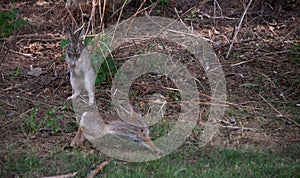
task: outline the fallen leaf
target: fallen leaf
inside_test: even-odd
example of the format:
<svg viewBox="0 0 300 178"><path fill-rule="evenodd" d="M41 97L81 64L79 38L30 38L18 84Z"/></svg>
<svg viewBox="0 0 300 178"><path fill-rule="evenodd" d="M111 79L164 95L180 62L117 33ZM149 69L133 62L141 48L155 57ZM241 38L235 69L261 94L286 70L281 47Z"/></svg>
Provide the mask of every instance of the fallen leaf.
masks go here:
<svg viewBox="0 0 300 178"><path fill-rule="evenodd" d="M42 74L46 72L42 71L43 69L41 67L37 67L35 68L31 68L29 72L26 74L33 76L38 77Z"/></svg>

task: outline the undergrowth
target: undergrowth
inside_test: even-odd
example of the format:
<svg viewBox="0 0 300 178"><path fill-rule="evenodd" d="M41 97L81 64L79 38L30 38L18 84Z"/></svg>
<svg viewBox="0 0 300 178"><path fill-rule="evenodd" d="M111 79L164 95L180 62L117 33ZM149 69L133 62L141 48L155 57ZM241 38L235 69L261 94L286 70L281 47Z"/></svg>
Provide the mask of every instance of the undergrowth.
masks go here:
<svg viewBox="0 0 300 178"><path fill-rule="evenodd" d="M21 28L20 27L25 25L29 25L29 22L25 20L21 19L20 19L17 17L18 11L16 8L11 9L13 10L7 11L0 11L0 37L7 37L13 34L15 29Z"/></svg>

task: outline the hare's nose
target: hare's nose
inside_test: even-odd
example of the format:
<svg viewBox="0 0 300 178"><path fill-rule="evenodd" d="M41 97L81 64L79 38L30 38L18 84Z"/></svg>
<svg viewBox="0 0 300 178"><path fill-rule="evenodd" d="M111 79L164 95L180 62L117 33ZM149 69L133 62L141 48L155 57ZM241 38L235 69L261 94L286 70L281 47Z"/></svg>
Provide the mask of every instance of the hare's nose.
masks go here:
<svg viewBox="0 0 300 178"><path fill-rule="evenodd" d="M76 67L76 64L72 63L70 66L71 69L72 67L72 69Z"/></svg>

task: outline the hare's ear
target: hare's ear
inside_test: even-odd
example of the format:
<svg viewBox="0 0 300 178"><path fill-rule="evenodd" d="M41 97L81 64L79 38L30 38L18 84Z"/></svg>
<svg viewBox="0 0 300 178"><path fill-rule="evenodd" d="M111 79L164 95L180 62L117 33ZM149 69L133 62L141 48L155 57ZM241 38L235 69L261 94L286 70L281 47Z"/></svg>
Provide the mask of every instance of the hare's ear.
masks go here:
<svg viewBox="0 0 300 178"><path fill-rule="evenodd" d="M129 110L130 118L137 119L138 118L138 114L134 111L130 103L128 105Z"/></svg>
<svg viewBox="0 0 300 178"><path fill-rule="evenodd" d="M70 38L71 37L74 35L73 32L72 27L73 26L69 25L67 27L67 32Z"/></svg>
<svg viewBox="0 0 300 178"><path fill-rule="evenodd" d="M78 33L78 37L81 38L84 33L84 27L80 28L82 29L78 29L80 30L76 33Z"/></svg>

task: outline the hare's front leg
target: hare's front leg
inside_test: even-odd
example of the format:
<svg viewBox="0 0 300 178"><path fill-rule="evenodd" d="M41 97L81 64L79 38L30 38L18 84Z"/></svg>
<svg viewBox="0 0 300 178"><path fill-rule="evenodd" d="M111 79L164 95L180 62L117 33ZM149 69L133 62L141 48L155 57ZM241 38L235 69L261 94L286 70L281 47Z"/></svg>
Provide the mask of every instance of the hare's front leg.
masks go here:
<svg viewBox="0 0 300 178"><path fill-rule="evenodd" d="M94 91L93 90L89 90L88 92L89 98L89 104L92 105L95 103L95 98Z"/></svg>
<svg viewBox="0 0 300 178"><path fill-rule="evenodd" d="M95 88L95 74L93 73L89 73L91 74L88 74L86 78L85 77L84 82L85 88L88 93L89 100L89 104L92 105L95 103L95 92L94 94Z"/></svg>
<svg viewBox="0 0 300 178"><path fill-rule="evenodd" d="M89 104L92 105L95 103L95 98L94 89L92 88L87 88L87 90L89 98Z"/></svg>
<svg viewBox="0 0 300 178"><path fill-rule="evenodd" d="M72 89L74 93L69 97L66 99L69 100L76 99L80 94L82 90L81 84L82 86L80 79L74 78L76 77L71 76L70 80L71 82Z"/></svg>

